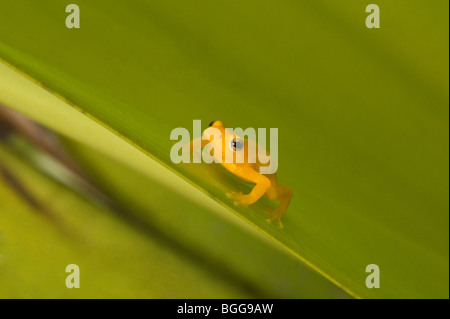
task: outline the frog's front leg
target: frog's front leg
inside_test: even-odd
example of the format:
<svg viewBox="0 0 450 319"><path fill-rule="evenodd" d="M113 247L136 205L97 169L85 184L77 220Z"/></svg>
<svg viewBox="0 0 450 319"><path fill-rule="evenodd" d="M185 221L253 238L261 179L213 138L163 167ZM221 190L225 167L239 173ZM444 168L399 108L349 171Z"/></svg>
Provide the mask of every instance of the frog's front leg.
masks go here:
<svg viewBox="0 0 450 319"><path fill-rule="evenodd" d="M199 137L194 139L189 142L189 151L190 157L193 161L195 163L199 163L201 160L201 154L198 153L198 151L202 152L200 151L211 141L203 139L202 137Z"/></svg>
<svg viewBox="0 0 450 319"><path fill-rule="evenodd" d="M211 141L203 139L201 136L190 141L189 146L190 146L190 150L191 154L198 149L202 149Z"/></svg>
<svg viewBox="0 0 450 319"><path fill-rule="evenodd" d="M265 176L259 173L252 168L248 167L244 168L240 168L233 172L237 176L252 182L256 184L256 185L249 194L245 194L233 192L226 193L227 197L235 200L234 203L237 206L247 206L254 203L262 197L266 192L269 188L271 184L270 180Z"/></svg>

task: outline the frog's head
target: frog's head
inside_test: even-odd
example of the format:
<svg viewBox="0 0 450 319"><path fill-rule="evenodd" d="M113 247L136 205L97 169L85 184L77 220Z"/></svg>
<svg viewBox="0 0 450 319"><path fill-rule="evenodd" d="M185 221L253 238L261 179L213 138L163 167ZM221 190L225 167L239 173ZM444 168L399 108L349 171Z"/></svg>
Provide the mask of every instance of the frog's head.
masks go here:
<svg viewBox="0 0 450 319"><path fill-rule="evenodd" d="M216 139L212 140L213 145L222 141L222 137L225 136L226 128L225 130L225 125L220 121L212 121L209 125L203 132L204 139L209 140L211 139L213 135L216 136Z"/></svg>
<svg viewBox="0 0 450 319"><path fill-rule="evenodd" d="M208 136L213 133L213 131L217 132L217 129L219 132L218 137L224 144L229 146L231 150L235 151L239 151L243 149L244 145L244 140L240 137L235 135L232 130L226 129L224 124L220 121L212 121L204 132ZM220 141L215 141L218 142Z"/></svg>
<svg viewBox="0 0 450 319"><path fill-rule="evenodd" d="M216 133L220 132L220 138L225 135L225 125L220 121L212 121L209 125L204 131L204 135L209 135L214 134L215 131Z"/></svg>

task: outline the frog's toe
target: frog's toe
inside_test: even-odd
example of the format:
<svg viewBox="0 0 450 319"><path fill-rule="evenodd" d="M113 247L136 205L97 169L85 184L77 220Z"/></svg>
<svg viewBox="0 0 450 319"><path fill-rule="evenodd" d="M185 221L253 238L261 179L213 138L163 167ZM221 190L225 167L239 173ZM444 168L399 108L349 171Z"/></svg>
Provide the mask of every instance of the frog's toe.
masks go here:
<svg viewBox="0 0 450 319"><path fill-rule="evenodd" d="M226 193L226 195L228 198L237 200L238 199L242 196L242 192L233 192L235 191Z"/></svg>
<svg viewBox="0 0 450 319"><path fill-rule="evenodd" d="M237 206L244 206L244 207L249 205L252 204L252 200L251 196L242 194L242 192L236 193L238 192L230 192L226 194L228 198L230 198L234 200L234 204Z"/></svg>
<svg viewBox="0 0 450 319"><path fill-rule="evenodd" d="M237 200L235 200L234 203L235 206L242 206L241 201Z"/></svg>
<svg viewBox="0 0 450 319"><path fill-rule="evenodd" d="M284 227L282 222L281 221L281 216L277 214L274 215L270 218L266 219L267 223L269 223L269 224L275 221L278 221L278 224L281 229L285 228Z"/></svg>

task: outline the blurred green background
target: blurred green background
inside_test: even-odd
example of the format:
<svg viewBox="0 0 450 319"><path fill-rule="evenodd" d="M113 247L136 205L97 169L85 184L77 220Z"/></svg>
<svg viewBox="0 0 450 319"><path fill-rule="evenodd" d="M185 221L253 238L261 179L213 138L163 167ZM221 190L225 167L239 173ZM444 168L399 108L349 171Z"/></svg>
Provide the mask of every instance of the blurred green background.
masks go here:
<svg viewBox="0 0 450 319"><path fill-rule="evenodd" d="M113 160L116 144L110 144L108 157L100 154L106 140L87 147L89 138L80 131L62 132L65 147L98 186L128 211L126 216L106 214L112 207L96 207L30 166L30 152L17 152L17 141L10 142L0 150L2 164L22 181L71 228L75 238L55 230L55 226L32 212L4 183L1 192L0 297L238 297L333 298L342 297L381 298L448 298L449 242L448 193L448 1L377 1L381 12L381 29L368 29L365 25L367 1L138 1L76 1L81 11L81 29L65 28L67 1L3 1L0 7L0 59L94 121L90 125L108 129L164 167L159 180L172 180L172 171L190 183L195 190L178 190L176 180L164 186L141 173L146 160L136 164ZM291 187L295 194L285 218L283 230L266 223L262 211L271 202L265 199L247 209L234 207L224 194L229 190L248 191L248 186L215 165L175 165L170 162L170 131L178 126L191 129L192 119L201 119L204 126L213 120L221 120L229 127L275 127L279 129L279 182ZM44 114L33 99L21 104L11 102L14 89L4 81L1 102L48 126L57 125L59 109L48 104ZM86 286L74 292L63 287L65 266L76 259L86 271ZM381 289L367 289L365 266L374 263L381 267ZM207 194L204 205L198 205L198 197ZM223 206L230 210L223 214L215 213ZM72 122L69 112L64 121Z"/></svg>

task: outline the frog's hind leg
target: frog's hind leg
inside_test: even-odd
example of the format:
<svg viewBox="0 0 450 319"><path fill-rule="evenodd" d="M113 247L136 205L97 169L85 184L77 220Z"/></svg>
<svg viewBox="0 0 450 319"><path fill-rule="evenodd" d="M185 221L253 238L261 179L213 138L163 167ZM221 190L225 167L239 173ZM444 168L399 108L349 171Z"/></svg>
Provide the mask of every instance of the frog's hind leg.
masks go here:
<svg viewBox="0 0 450 319"><path fill-rule="evenodd" d="M269 178L271 181L271 185L266 193L267 197L272 200L279 200L280 202L278 207L273 213L272 217L268 218L266 222L270 223L277 220L281 228L283 227L282 222L281 224L281 219L285 213L290 203L293 193L290 187L283 185L277 183L276 176L270 176Z"/></svg>

